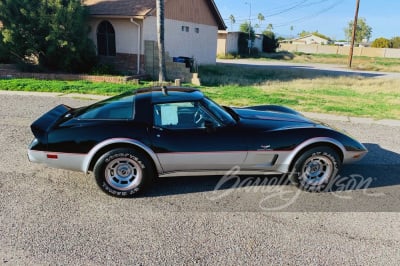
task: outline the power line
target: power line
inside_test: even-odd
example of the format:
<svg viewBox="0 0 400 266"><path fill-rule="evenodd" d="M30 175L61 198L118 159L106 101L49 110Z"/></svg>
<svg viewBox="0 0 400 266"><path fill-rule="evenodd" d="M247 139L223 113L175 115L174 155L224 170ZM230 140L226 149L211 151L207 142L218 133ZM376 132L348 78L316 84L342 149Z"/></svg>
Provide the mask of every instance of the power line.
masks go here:
<svg viewBox="0 0 400 266"><path fill-rule="evenodd" d="M299 18L285 23L274 25L274 27L282 27L291 25L291 24L305 21L309 19L312 19L318 16L331 10L343 2L345 1L343 0L333 4L330 6L315 13Z"/></svg>
<svg viewBox="0 0 400 266"><path fill-rule="evenodd" d="M302 1L297 1L271 9L264 16L270 20L271 18L282 14L289 13L292 11L304 9L309 7L324 4L333 0L320 0L316 1L304 0L300 0ZM300 22L308 20L320 15L334 8L344 2L344 0L336 0L333 4L316 12L312 14L282 23L273 24L275 28L287 26L291 24ZM238 23L246 22L250 19L248 18L237 17L239 18L235 18ZM259 19L255 17L251 17L251 21L256 21ZM225 19L225 21L230 21L230 19ZM262 13L261 11L257 13Z"/></svg>

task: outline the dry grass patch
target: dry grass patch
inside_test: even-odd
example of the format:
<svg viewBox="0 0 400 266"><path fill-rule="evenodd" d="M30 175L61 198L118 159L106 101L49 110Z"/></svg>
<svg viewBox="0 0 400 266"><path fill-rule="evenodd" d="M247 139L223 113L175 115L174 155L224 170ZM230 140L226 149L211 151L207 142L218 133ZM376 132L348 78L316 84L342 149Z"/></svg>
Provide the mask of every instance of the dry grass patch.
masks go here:
<svg viewBox="0 0 400 266"><path fill-rule="evenodd" d="M308 72L292 69L275 71L271 71L258 67L230 66L222 65L202 68L201 79L209 86L202 89L210 96L222 104L240 106L267 104L276 104L288 106L300 111L304 111L337 114L351 116L370 117L378 119L400 119L400 80L394 80L374 78L341 76L335 77L320 75L312 75Z"/></svg>

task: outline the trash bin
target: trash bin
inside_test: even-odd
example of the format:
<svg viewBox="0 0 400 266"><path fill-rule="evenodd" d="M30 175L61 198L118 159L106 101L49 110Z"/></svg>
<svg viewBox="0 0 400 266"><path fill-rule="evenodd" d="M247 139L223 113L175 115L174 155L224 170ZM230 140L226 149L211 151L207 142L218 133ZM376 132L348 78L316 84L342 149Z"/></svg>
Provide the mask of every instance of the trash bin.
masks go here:
<svg viewBox="0 0 400 266"><path fill-rule="evenodd" d="M185 63L185 66L190 69L191 72L194 72L195 68L194 70L194 59L189 57L180 56L178 57L173 57L173 62L184 63Z"/></svg>

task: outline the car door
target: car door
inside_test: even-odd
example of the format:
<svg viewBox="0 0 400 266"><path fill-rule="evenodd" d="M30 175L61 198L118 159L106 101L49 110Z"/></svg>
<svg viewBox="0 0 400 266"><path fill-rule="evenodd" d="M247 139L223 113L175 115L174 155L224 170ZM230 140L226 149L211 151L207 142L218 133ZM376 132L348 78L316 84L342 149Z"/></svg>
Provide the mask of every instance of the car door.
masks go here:
<svg viewBox="0 0 400 266"><path fill-rule="evenodd" d="M152 148L156 153L163 168L164 172L183 171L218 170L227 170L237 165L241 165L244 161L247 155L247 146L243 137L236 129L236 125L224 125L208 110L198 102L176 102L174 103L165 103L153 105L154 123L151 133Z"/></svg>

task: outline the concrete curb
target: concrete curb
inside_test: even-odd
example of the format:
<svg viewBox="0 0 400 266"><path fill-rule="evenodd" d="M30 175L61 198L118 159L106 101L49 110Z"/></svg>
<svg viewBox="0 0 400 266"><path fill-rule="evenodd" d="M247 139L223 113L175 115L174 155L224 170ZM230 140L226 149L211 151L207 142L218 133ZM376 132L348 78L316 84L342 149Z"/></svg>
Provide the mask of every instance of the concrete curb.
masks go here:
<svg viewBox="0 0 400 266"><path fill-rule="evenodd" d="M101 100L111 97L109 96L97 95L89 94L69 93L68 94L62 93L44 92L40 92L20 91L8 91L0 90L0 95L12 95L29 96L48 97L52 97L73 98L77 98L87 100Z"/></svg>
<svg viewBox="0 0 400 266"><path fill-rule="evenodd" d="M301 112L307 117L312 119L324 121L325 120L346 122L358 124L368 124L388 126L395 127L400 127L400 120L393 120L389 119L375 120L371 118L354 117L326 114L306 112ZM82 94L74 93L68 94L45 92L36 92L14 91L4 91L0 90L0 95L11 95L32 96L51 97L74 98L86 100L101 100L111 97L109 96L98 95L86 94Z"/></svg>

